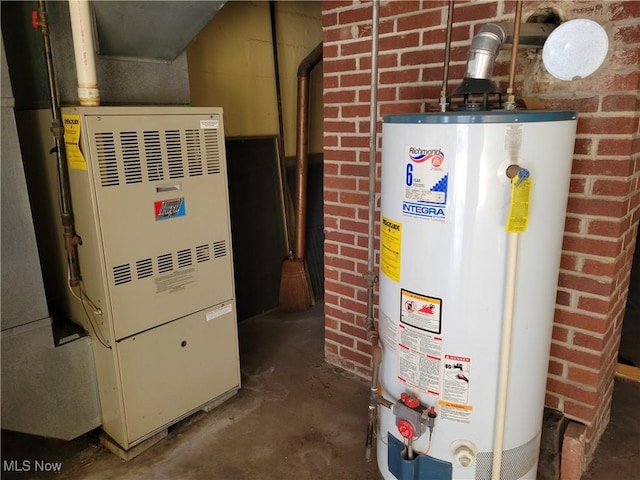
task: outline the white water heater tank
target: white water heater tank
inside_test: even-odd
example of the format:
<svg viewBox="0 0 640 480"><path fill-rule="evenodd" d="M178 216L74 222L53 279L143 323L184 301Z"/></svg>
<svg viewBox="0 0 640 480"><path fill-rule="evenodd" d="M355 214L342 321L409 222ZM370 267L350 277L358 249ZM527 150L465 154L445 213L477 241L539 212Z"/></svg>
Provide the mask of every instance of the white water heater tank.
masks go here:
<svg viewBox="0 0 640 480"><path fill-rule="evenodd" d="M388 407L379 406L377 453L379 469L385 479L491 479L496 424L500 357L506 282L508 234L505 229L508 219L527 227L518 235L517 265L501 475L502 480L536 477L554 309L576 127L576 112L560 111L481 111L386 116L383 125L380 252L379 331L384 355L380 375L383 397L397 404L405 393L418 399L422 408L436 414L430 431L427 427L410 441L400 433L398 418ZM529 174L524 198L505 173L510 165L517 165ZM409 442L415 452L413 460L401 452Z"/></svg>

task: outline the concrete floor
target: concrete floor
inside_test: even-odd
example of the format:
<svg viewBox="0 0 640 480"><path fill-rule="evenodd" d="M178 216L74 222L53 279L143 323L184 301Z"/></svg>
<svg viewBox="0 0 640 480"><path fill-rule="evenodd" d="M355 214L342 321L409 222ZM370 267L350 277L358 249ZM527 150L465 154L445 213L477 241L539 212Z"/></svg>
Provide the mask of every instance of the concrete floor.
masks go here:
<svg viewBox="0 0 640 480"><path fill-rule="evenodd" d="M60 479L249 480L374 480L379 478L375 462L364 463L368 383L327 365L323 360L323 333L324 325L322 304L301 315L274 313L242 322L239 327L243 386L236 396L209 413L200 412L170 428L168 436L154 447L128 462L124 462L100 445L97 430L70 442L53 440L2 431L2 457L4 466L8 460L30 460L31 471L20 473L3 471L2 479L24 479L53 478ZM637 406L640 402L640 384L618 384L615 391L611 425L606 432L590 469L584 478L588 480L635 480L640 469L640 422ZM33 472L34 460L61 462L61 473L55 475Z"/></svg>

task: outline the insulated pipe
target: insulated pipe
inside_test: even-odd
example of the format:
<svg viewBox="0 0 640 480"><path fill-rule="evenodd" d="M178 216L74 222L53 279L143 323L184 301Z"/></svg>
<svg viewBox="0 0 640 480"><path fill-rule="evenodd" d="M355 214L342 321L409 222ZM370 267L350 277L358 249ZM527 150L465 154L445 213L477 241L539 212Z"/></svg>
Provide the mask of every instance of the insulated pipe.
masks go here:
<svg viewBox="0 0 640 480"><path fill-rule="evenodd" d="M448 78L450 57L450 53L452 33L453 16L454 4L454 0L450 0L448 8L447 23L446 35L445 52L443 74L443 82L440 97L440 111L445 112L447 108L447 94Z"/></svg>
<svg viewBox="0 0 640 480"><path fill-rule="evenodd" d="M78 96L80 105L95 106L100 104L100 94L98 89L95 62L92 23L88 0L69 0L69 7L72 31L78 86Z"/></svg>
<svg viewBox="0 0 640 480"><path fill-rule="evenodd" d="M311 70L322 60L322 43L319 43L310 54L305 57L299 65L297 75L297 118L296 141L296 209L295 214L296 218L295 245L294 253L296 258L304 261L305 255L305 234L307 199L308 159L307 152L308 143L309 103L309 78Z"/></svg>
<svg viewBox="0 0 640 480"><path fill-rule="evenodd" d="M77 257L77 246L81 241L74 231L74 218L72 208L68 170L68 165L64 141L64 128L58 101L49 30L45 1L39 0L37 16L33 20L33 26L40 29L42 35L47 69L52 117L51 131L54 137L54 151L56 155L61 216L65 249L67 260L69 284L72 288L80 283L81 277Z"/></svg>

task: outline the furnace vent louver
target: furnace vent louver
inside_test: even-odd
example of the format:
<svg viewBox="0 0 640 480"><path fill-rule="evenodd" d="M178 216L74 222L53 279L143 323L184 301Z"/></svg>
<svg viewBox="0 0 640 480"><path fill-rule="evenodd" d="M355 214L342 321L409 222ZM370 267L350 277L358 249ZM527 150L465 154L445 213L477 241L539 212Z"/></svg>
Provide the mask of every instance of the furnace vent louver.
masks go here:
<svg viewBox="0 0 640 480"><path fill-rule="evenodd" d="M109 132L100 132L95 134L95 140L97 155L98 166L100 177L102 187L119 185L119 178L117 164L117 160L113 133Z"/></svg>
<svg viewBox="0 0 640 480"><path fill-rule="evenodd" d="M160 131L156 130L109 132L99 132L94 135L101 187L110 187L125 184L139 184L145 181L156 182L165 180L165 167L170 179L177 179L207 175L221 174L221 152L217 129L187 129Z"/></svg>
<svg viewBox="0 0 640 480"><path fill-rule="evenodd" d="M196 247L196 258L198 263L201 263L210 260L210 251L209 246L210 245L206 244L205 245L201 245Z"/></svg>
<svg viewBox="0 0 640 480"><path fill-rule="evenodd" d="M138 280L152 276L153 276L153 266L151 258L147 258L145 259L136 261L136 274Z"/></svg>
<svg viewBox="0 0 640 480"><path fill-rule="evenodd" d="M131 282L132 279L131 274L131 269L129 263L124 265L120 265L113 268L114 280L115 285L120 285L126 283Z"/></svg>
<svg viewBox="0 0 640 480"><path fill-rule="evenodd" d="M223 239L222 241L218 241L213 243L214 258L220 258L225 256L226 254L226 243Z"/></svg>
<svg viewBox="0 0 640 480"><path fill-rule="evenodd" d="M160 181L164 179L164 174L162 160L162 155L159 131L144 131L144 141L147 170L147 174L149 181Z"/></svg>
<svg viewBox="0 0 640 480"><path fill-rule="evenodd" d="M120 132L120 138L124 170L125 180L126 184L142 183L142 171L140 157L140 153L137 132Z"/></svg>
<svg viewBox="0 0 640 480"><path fill-rule="evenodd" d="M181 250L177 252L178 264L178 268L183 268L192 265L192 254L191 249L184 249L186 250Z"/></svg>

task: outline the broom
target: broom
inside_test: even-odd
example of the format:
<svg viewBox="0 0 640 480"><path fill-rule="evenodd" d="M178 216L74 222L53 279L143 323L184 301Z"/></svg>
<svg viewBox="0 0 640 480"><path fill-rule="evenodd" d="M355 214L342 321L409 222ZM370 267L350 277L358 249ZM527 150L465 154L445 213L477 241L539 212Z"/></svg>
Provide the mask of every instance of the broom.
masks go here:
<svg viewBox="0 0 640 480"><path fill-rule="evenodd" d="M278 142L281 171L281 182L284 202L286 235L288 257L282 263L281 277L279 295L279 306L281 310L288 312L299 312L307 310L311 303L311 298L304 259L304 245L296 250L298 257L294 256L291 246L291 239L292 235L290 227L292 223L291 214L292 207L291 196L287 184L284 144L284 133L277 47L275 12L275 1L270 1L271 28L273 48L276 93L277 97L279 126L279 135ZM304 215L302 219L297 221L296 228L296 239L303 239L295 245L303 245L304 223ZM298 169L298 161L296 167L296 173L298 177L298 186L301 186ZM298 211L307 207L298 205ZM304 190L306 190L306 178L302 178L305 182ZM305 108L305 117L307 112Z"/></svg>

